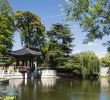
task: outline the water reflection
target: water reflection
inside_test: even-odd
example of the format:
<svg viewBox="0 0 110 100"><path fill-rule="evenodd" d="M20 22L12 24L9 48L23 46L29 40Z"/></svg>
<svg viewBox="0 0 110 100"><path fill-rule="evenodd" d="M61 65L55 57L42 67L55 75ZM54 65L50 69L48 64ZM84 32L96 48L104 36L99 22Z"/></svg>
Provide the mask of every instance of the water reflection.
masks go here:
<svg viewBox="0 0 110 100"><path fill-rule="evenodd" d="M18 79L14 80L16 79L11 79L9 82L10 86L14 88L14 87L17 88L23 83L23 79L20 79L16 80Z"/></svg>
<svg viewBox="0 0 110 100"><path fill-rule="evenodd" d="M110 86L110 82L109 84L110 80L107 78L100 78L101 88L103 90L108 90L109 88L108 87Z"/></svg>
<svg viewBox="0 0 110 100"><path fill-rule="evenodd" d="M54 78L43 78L41 79L42 85L44 88L53 88L51 87L55 86L56 82L56 79Z"/></svg>
<svg viewBox="0 0 110 100"><path fill-rule="evenodd" d="M100 93L99 100L110 100L109 97L110 99L110 80L107 78L100 78L101 89Z"/></svg>
<svg viewBox="0 0 110 100"><path fill-rule="evenodd" d="M84 81L80 80L68 80L67 84L66 82L62 87L63 89L62 90L66 92L65 96L68 95L69 95L69 98L66 100L97 100L99 96L100 86L98 81L92 81L82 80ZM67 87L63 88L65 85Z"/></svg>
<svg viewBox="0 0 110 100"><path fill-rule="evenodd" d="M18 100L109 100L110 96L110 87L109 80L105 79L96 80L96 81L85 80L81 80L63 79L58 79L52 78L50 79L46 79L36 80L38 79L30 80L21 80L23 79L10 80L10 81L9 85L1 85L0 87L0 91L7 90L10 92L5 95L9 95L9 93L17 93L18 95Z"/></svg>

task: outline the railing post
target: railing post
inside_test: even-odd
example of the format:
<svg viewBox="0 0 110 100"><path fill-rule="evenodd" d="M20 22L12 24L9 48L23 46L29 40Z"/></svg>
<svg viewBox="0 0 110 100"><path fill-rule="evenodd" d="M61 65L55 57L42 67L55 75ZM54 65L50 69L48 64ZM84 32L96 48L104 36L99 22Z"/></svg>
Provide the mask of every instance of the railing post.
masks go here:
<svg viewBox="0 0 110 100"><path fill-rule="evenodd" d="M4 77L5 72L6 71L2 70L2 77Z"/></svg>
<svg viewBox="0 0 110 100"><path fill-rule="evenodd" d="M27 73L25 73L25 79L27 79Z"/></svg>
<svg viewBox="0 0 110 100"><path fill-rule="evenodd" d="M17 73L19 73L18 69L17 68Z"/></svg>

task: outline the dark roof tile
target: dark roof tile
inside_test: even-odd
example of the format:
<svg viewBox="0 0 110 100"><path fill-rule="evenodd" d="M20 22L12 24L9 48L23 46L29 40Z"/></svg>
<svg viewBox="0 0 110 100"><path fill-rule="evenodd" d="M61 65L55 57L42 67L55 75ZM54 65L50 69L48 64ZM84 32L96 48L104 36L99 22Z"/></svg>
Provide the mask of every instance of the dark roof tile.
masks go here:
<svg viewBox="0 0 110 100"><path fill-rule="evenodd" d="M24 48L16 51L12 51L11 54L17 56L29 55L27 54L32 55L36 56L42 54L39 52L35 51L28 48Z"/></svg>

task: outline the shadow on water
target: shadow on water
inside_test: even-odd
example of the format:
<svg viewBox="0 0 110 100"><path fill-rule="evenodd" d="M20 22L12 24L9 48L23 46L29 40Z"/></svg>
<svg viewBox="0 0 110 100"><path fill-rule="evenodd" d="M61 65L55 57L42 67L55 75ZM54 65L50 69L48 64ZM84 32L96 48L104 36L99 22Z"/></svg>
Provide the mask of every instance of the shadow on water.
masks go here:
<svg viewBox="0 0 110 100"><path fill-rule="evenodd" d="M9 85L1 85L0 88L0 92L2 96L2 91L7 90L8 92L4 95L9 95L13 93L17 93L18 95L18 100L110 100L110 80L106 79L107 78L102 78L98 80L90 81L92 80L82 80L64 79L57 79L57 80L53 78L54 79L46 79L38 80L36 79L32 80L30 79L26 80L18 79L10 80Z"/></svg>

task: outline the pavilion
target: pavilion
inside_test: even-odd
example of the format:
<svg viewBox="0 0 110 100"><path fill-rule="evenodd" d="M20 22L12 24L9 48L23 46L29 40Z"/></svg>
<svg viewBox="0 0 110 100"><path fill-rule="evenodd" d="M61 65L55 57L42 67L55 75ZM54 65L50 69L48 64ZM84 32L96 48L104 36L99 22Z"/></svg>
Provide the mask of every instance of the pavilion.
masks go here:
<svg viewBox="0 0 110 100"><path fill-rule="evenodd" d="M8 73L5 73L5 70L2 71L2 73L0 73L0 76L3 78L10 78L8 79L13 78L21 78L25 79L30 78L35 78L35 77L40 75L41 78L56 78L56 72L55 70L47 69L42 70L42 73L38 74L37 72L38 72L36 69L37 65L36 67L37 64L35 63L37 62L35 58L42 53L35 51L28 48L24 48L16 51L12 51L10 54L16 59L16 66L12 67L14 66L10 66L8 69L8 71L7 71ZM10 72L9 68L10 70L10 68L14 68L15 69Z"/></svg>
<svg viewBox="0 0 110 100"><path fill-rule="evenodd" d="M29 70L34 71L35 67L34 62L35 62L35 58L42 53L35 51L28 48L24 48L16 51L12 51L11 54L16 60L16 70L17 68L19 72L24 73L22 72L27 72L27 70Z"/></svg>

